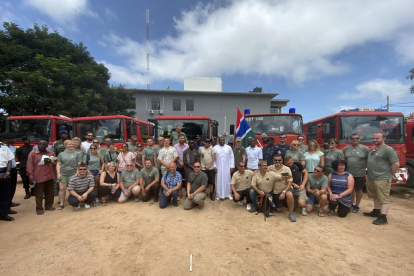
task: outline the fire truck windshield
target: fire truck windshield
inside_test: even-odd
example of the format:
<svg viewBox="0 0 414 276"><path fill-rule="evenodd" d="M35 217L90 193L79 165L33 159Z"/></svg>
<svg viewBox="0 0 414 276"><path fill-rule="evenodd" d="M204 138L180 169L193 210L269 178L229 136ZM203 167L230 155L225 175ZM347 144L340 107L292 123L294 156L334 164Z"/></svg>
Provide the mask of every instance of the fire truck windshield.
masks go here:
<svg viewBox="0 0 414 276"><path fill-rule="evenodd" d="M273 115L271 116L253 116L245 117L246 120L255 134L260 134L264 133L269 134L278 134L282 133L287 134L303 134L303 124L302 117L297 115Z"/></svg>
<svg viewBox="0 0 414 276"><path fill-rule="evenodd" d="M402 116L373 115L375 116L340 116L339 137L339 141L342 142L348 143L350 138L351 134L355 133L359 134L360 139L361 143L373 143L373 134L381 131L385 133L386 137L386 143L404 143L404 121Z"/></svg>
<svg viewBox="0 0 414 276"><path fill-rule="evenodd" d="M157 120L156 123L155 140L157 141L158 137L162 136L165 137L170 137L172 131L175 131L176 126L179 125L183 128L181 131L185 133L188 140L195 139L196 135L200 135L202 141L204 141L208 136L209 124L209 120L177 120L171 119L173 120Z"/></svg>
<svg viewBox="0 0 414 276"><path fill-rule="evenodd" d="M86 140L86 136L87 132L91 132L101 141L103 141L104 137L108 135L113 142L123 142L124 138L123 119L108 119L106 120L92 120L76 121L74 122L76 135L84 141Z"/></svg>
<svg viewBox="0 0 414 276"><path fill-rule="evenodd" d="M20 120L7 120L7 132L17 135L15 141L21 141L21 138L25 136L29 136L32 142L37 142L44 138L48 139L51 135L52 124L50 119L27 119L23 120L19 119Z"/></svg>

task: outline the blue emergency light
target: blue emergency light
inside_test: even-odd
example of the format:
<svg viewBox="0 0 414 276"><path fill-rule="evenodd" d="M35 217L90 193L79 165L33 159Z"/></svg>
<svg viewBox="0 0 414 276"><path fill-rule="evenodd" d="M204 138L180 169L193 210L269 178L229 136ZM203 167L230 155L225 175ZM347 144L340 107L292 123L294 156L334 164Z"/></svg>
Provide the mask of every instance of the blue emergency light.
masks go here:
<svg viewBox="0 0 414 276"><path fill-rule="evenodd" d="M296 113L296 112L295 108L290 108L289 111L289 113Z"/></svg>
<svg viewBox="0 0 414 276"><path fill-rule="evenodd" d="M244 111L244 115L250 115L250 109L245 109Z"/></svg>

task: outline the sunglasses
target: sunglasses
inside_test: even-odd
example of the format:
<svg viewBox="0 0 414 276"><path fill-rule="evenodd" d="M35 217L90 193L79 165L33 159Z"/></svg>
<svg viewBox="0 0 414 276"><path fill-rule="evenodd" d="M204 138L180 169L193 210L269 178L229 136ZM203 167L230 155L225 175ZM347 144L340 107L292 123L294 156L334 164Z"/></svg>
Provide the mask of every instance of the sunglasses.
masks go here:
<svg viewBox="0 0 414 276"><path fill-rule="evenodd" d="M206 141L205 143L212 143L207 141Z"/></svg>
<svg viewBox="0 0 414 276"><path fill-rule="evenodd" d="M137 147L142 147L142 145L138 145Z"/></svg>
<svg viewBox="0 0 414 276"><path fill-rule="evenodd" d="M96 150L96 149L94 146L92 149L92 147L89 149L93 150L91 149Z"/></svg>
<svg viewBox="0 0 414 276"><path fill-rule="evenodd" d="M132 167L134 165L126 165L126 167Z"/></svg>
<svg viewBox="0 0 414 276"><path fill-rule="evenodd" d="M317 170L315 167L314 171L317 172L323 172L321 170Z"/></svg>
<svg viewBox="0 0 414 276"><path fill-rule="evenodd" d="M359 140L361 138L358 137L356 138L349 138L352 140Z"/></svg>
<svg viewBox="0 0 414 276"><path fill-rule="evenodd" d="M93 135L87 135L87 137L93 137Z"/></svg>
<svg viewBox="0 0 414 276"><path fill-rule="evenodd" d="M195 168L200 168L202 166L192 166Z"/></svg>
<svg viewBox="0 0 414 276"><path fill-rule="evenodd" d="M286 139L286 137L280 137L280 139Z"/></svg>
<svg viewBox="0 0 414 276"><path fill-rule="evenodd" d="M95 144L99 144L101 142L92 142Z"/></svg>
<svg viewBox="0 0 414 276"><path fill-rule="evenodd" d="M246 166L242 165L244 166L241 165L237 166L242 168Z"/></svg>
<svg viewBox="0 0 414 276"><path fill-rule="evenodd" d="M86 171L88 169L77 169L80 171Z"/></svg>
<svg viewBox="0 0 414 276"><path fill-rule="evenodd" d="M281 162L283 160L281 159L274 159L274 162Z"/></svg>
<svg viewBox="0 0 414 276"><path fill-rule="evenodd" d="M299 146L299 144L292 144L292 146Z"/></svg>

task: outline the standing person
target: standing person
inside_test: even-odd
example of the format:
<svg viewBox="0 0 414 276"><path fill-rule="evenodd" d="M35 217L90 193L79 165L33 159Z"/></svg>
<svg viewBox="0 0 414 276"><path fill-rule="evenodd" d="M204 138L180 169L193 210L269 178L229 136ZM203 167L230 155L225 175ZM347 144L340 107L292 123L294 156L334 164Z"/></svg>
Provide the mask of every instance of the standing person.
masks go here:
<svg viewBox="0 0 414 276"><path fill-rule="evenodd" d="M266 139L267 144L263 149L262 151L263 155L263 160L265 160L266 161L268 166L273 165L273 159L276 154L280 154L280 148L279 150L278 146L274 145L274 138L272 137Z"/></svg>
<svg viewBox="0 0 414 276"><path fill-rule="evenodd" d="M235 159L235 164L239 164L241 162L245 163L247 157L246 150L241 144L241 138L237 136L236 141L233 149L234 161ZM235 171L239 170L238 169L238 165L236 169L235 167Z"/></svg>
<svg viewBox="0 0 414 276"><path fill-rule="evenodd" d="M325 174L328 175L332 172L334 171L332 167L332 165L333 161L338 160L343 160L345 159L344 155L341 151L337 149L337 145L340 143L335 138L331 138L328 143L329 145L329 150L325 155L324 161L325 167Z"/></svg>
<svg viewBox="0 0 414 276"><path fill-rule="evenodd" d="M181 175L183 179L184 179L185 175L184 168L183 156L183 152L189 148L188 144L186 143L185 142L185 135L182 133L180 133L178 139L179 142L178 143L174 145L174 147L176 150L178 157L176 161L177 163L177 170ZM179 198L181 198L183 197L182 190L183 189L180 189L179 194ZM182 185L182 188L186 189L186 185ZM185 180L186 182L188 179Z"/></svg>
<svg viewBox="0 0 414 276"><path fill-rule="evenodd" d="M179 144L179 135L184 135L184 142L185 140L186 142L187 138L184 132L181 132L181 128L182 129L180 125L177 125L175 130L176 131L171 133L171 137L170 137L172 141L172 146L175 146L178 142Z"/></svg>
<svg viewBox="0 0 414 276"><path fill-rule="evenodd" d="M316 205L319 204L319 208L318 217L325 217L323 210L327 203L328 183L328 178L324 174L324 166L319 164L315 168L313 174L309 174L309 178L306 184L306 190L308 199L306 203L306 214L311 212ZM302 215L305 215L303 212Z"/></svg>
<svg viewBox="0 0 414 276"><path fill-rule="evenodd" d="M126 164L126 170L122 172L122 173L120 177L120 184L121 194L118 200L118 203L125 203L132 194L133 194L135 198L135 202L139 202L139 196L141 192L140 179L142 178L140 173L134 166L135 162L131 161L127 161Z"/></svg>
<svg viewBox="0 0 414 276"><path fill-rule="evenodd" d="M193 171L194 171L194 164L200 160L198 150L196 150L194 146L195 144L194 140L190 140L189 143L189 148L184 151L183 154L183 163L184 161L185 178L187 183L189 178L188 178L190 173Z"/></svg>
<svg viewBox="0 0 414 276"><path fill-rule="evenodd" d="M59 133L60 139L54 142L52 148L55 154L55 156L57 156L66 149L64 145L64 141L68 139L68 134L67 130L63 129L64 130L60 130Z"/></svg>
<svg viewBox="0 0 414 276"><path fill-rule="evenodd" d="M305 144L303 144L305 139L305 135L304 134L300 134L297 139L299 143L299 149L303 154L308 151L308 146Z"/></svg>
<svg viewBox="0 0 414 276"><path fill-rule="evenodd" d="M163 174L161 182L162 190L159 206L161 209L166 208L169 203L173 200L173 205L178 208L178 195L182 185L182 181L181 174L176 171L176 166L175 162L170 162L168 165L168 169ZM165 141L169 142L169 139L165 139Z"/></svg>
<svg viewBox="0 0 414 276"><path fill-rule="evenodd" d="M102 156L104 157L107 152L109 152L109 145L111 142L111 140L109 136L108 135L104 137L104 141L105 145L104 147L99 147L98 149L98 153Z"/></svg>
<svg viewBox="0 0 414 276"><path fill-rule="evenodd" d="M10 190L10 207L16 207L20 205L20 203L14 203L13 200L15 193L17 185L17 165L15 159L15 158L13 158L10 173L10 183L11 181ZM1 136L0 139L2 139L3 143L6 144L12 153L14 157L15 157L16 149L13 145L15 136L14 134L4 133L2 138ZM12 214L17 214L17 212L12 210L10 210L11 215Z"/></svg>
<svg viewBox="0 0 414 276"><path fill-rule="evenodd" d="M97 197L97 193L94 190L95 185L94 181L93 176L87 173L87 165L83 163L79 163L77 170L77 173L70 178L68 185L69 196L68 199L68 203L73 206L74 209L80 209L79 203L84 202L85 209L89 209L94 202Z"/></svg>
<svg viewBox="0 0 414 276"><path fill-rule="evenodd" d="M100 143L99 139L95 137L92 142L92 144L96 146L97 148L97 152L99 151L100 147ZM88 152L89 154L90 152L90 148Z"/></svg>
<svg viewBox="0 0 414 276"><path fill-rule="evenodd" d="M86 141L84 142L82 142L82 147L86 155L87 152L88 153L90 147L93 143L94 134L91 132L87 132L86 135Z"/></svg>
<svg viewBox="0 0 414 276"><path fill-rule="evenodd" d="M137 150L137 144L138 140L136 135L131 135L131 137L130 142L127 142L129 150L130 151L133 153Z"/></svg>
<svg viewBox="0 0 414 276"><path fill-rule="evenodd" d="M119 154L117 158L117 169L119 173L121 173L126 170L126 163L128 162L132 162L135 169L135 155L131 152L129 151L129 147L127 143L124 143L122 146L122 152L120 153Z"/></svg>
<svg viewBox="0 0 414 276"><path fill-rule="evenodd" d="M267 141L268 137L266 133L262 133L261 135L262 143L263 146L267 144Z"/></svg>
<svg viewBox="0 0 414 276"><path fill-rule="evenodd" d="M198 153L199 153L201 166L203 172L207 175L208 179L209 188L210 194L210 200L215 201L214 191L215 177L214 165L215 159L216 157L214 148L211 145L211 141L210 139L206 139L204 143L204 147L199 148Z"/></svg>
<svg viewBox="0 0 414 276"><path fill-rule="evenodd" d="M165 171L167 171L171 162L176 162L178 157L177 151L174 147L170 146L170 139L165 137L164 142L164 146L161 150L160 148L159 154L157 159L160 161L161 165L161 172L163 175Z"/></svg>
<svg viewBox="0 0 414 276"><path fill-rule="evenodd" d="M30 138L28 137L24 137L21 139L24 144L16 150L16 157L18 161L20 164L19 173L23 183L23 186L25 190L25 195L24 199L28 199L29 198L33 195L34 197L34 189L33 187L30 191L29 182L29 178L26 171L28 157L30 153L32 150L33 146L30 145Z"/></svg>
<svg viewBox="0 0 414 276"><path fill-rule="evenodd" d="M308 199L305 186L307 182L309 177L308 173L304 167L300 162L294 162L292 156L286 155L284 159L285 165L290 168L292 175L291 191L293 195L295 200L298 204L301 209L302 207L302 215L307 215L306 208L306 202ZM293 212L294 208L290 208L290 212Z"/></svg>
<svg viewBox="0 0 414 276"><path fill-rule="evenodd" d="M112 195L117 198L119 198L121 192L120 185L120 176L117 172L116 170L116 166L113 162L109 162L107 166L105 171L101 174L100 179L100 186L98 191L98 195L101 199L101 205L103 206L107 206L106 197L106 196L111 195Z"/></svg>
<svg viewBox="0 0 414 276"><path fill-rule="evenodd" d="M303 165L301 166L305 166L305 159L304 155L299 149L299 147L300 145L298 140L293 140L291 144L290 149L285 153L285 157L287 156L291 156L293 160L293 162L299 162Z"/></svg>
<svg viewBox="0 0 414 276"><path fill-rule="evenodd" d="M83 160L83 157L85 153L82 147L81 143L82 143L80 138L76 137L75 137L71 140L74 142L75 146L75 152L81 155L81 159Z"/></svg>
<svg viewBox="0 0 414 276"><path fill-rule="evenodd" d="M329 209L328 215L332 216L335 212L335 210L338 206L338 217L345 217L349 213L351 204L352 197L352 193L354 186L354 181L353 177L347 170L347 161L339 159L332 162L332 167L334 171L328 176Z"/></svg>
<svg viewBox="0 0 414 276"><path fill-rule="evenodd" d="M82 162L80 155L74 151L74 144L72 140L65 140L64 144L66 148L66 150L60 153L57 160L56 173L57 171L57 179L59 182L59 193L60 205L58 206L58 210L62 210L64 207L64 202L66 195L66 191L70 178L76 174L77 170L78 164Z"/></svg>
<svg viewBox="0 0 414 276"><path fill-rule="evenodd" d="M85 154L83 158L83 163L87 164L88 171L93 175L96 189L100 188L99 187L99 182L101 173L104 171L104 166L105 166L103 158L97 151L98 150L98 146L96 144L92 144L90 148L90 153Z"/></svg>
<svg viewBox="0 0 414 276"><path fill-rule="evenodd" d="M351 173L354 178L354 190L352 198L352 210L354 213L358 213L360 209L359 207L363 194L363 188L365 187L366 179L366 174L367 160L369 148L359 143L360 139L358 133L353 133L350 137L350 144L343 149L343 153L347 162L348 166L348 172Z"/></svg>
<svg viewBox="0 0 414 276"><path fill-rule="evenodd" d="M201 139L200 135L196 135L195 139L196 141L194 145L194 149L198 150L200 147L204 147L204 143L201 141Z"/></svg>
<svg viewBox="0 0 414 276"><path fill-rule="evenodd" d="M2 138L0 141L0 220L13 221L14 219L13 217L9 216L10 212L10 198L11 182L10 178L12 162L14 156L10 149L2 142L5 135L4 133L0 134L0 138Z"/></svg>
<svg viewBox="0 0 414 276"><path fill-rule="evenodd" d="M319 144L318 144L316 140L312 140L308 142L308 147L309 151L304 153L305 159L305 167L309 174L312 174L315 168L320 163L323 167L324 165L324 155L320 150Z"/></svg>
<svg viewBox="0 0 414 276"><path fill-rule="evenodd" d="M205 192L206 187L208 184L208 178L206 174L201 171L201 165L198 161L194 165L194 171L190 173L189 177L187 181L187 197L184 203L184 210L189 210L193 208L198 205L198 207L201 211L204 207L204 201L207 195Z"/></svg>
<svg viewBox="0 0 414 276"><path fill-rule="evenodd" d="M387 220L387 216L390 206L389 196L391 187L391 182L399 168L399 164L398 157L394 150L389 146L385 144L385 134L382 132L378 132L373 135L374 147L369 150L367 164L368 178L366 184L368 197L374 199L374 209L370 212L364 212L363 215L377 218L372 222L377 225L383 225L388 224Z"/></svg>
<svg viewBox="0 0 414 276"><path fill-rule="evenodd" d="M259 161L263 160L263 154L262 149L256 146L256 141L254 138L250 138L248 139L249 147L246 148L247 164L247 169L252 170L257 170Z"/></svg>
<svg viewBox="0 0 414 276"><path fill-rule="evenodd" d="M38 144L38 149L30 152L27 161L26 172L29 179L30 184L34 186L36 205L36 211L37 215L44 215L44 209L49 211L53 211L56 209L52 207L54 202L54 184L55 174L53 166L51 160L47 158L42 158L45 156L55 156L54 152L50 150L47 150L48 142L44 140L40 140ZM45 207L43 210L43 195L45 199Z"/></svg>
<svg viewBox="0 0 414 276"><path fill-rule="evenodd" d="M137 169L140 170L143 168L143 164L144 164L142 156L143 150L143 148L142 143L137 143L137 149L134 153L135 157L135 164Z"/></svg>
<svg viewBox="0 0 414 276"><path fill-rule="evenodd" d="M147 141L148 144L142 152L142 163L145 164L145 160L150 160L153 166L158 169L157 162L157 149L155 145L154 144L154 139L152 138L148 138Z"/></svg>
<svg viewBox="0 0 414 276"><path fill-rule="evenodd" d="M157 167L159 171L159 172L161 176L161 168L162 164L161 164L160 160L158 160L159 153L160 151L164 146L164 137L159 137L158 140L158 144L155 148L155 153L157 161Z"/></svg>
<svg viewBox="0 0 414 276"><path fill-rule="evenodd" d="M154 197L154 202L158 202L159 192L160 187L159 180L160 179L158 169L153 166L151 160L147 159L144 163L145 167L140 171L141 175L141 183L142 197L142 201L145 202L149 201L152 196Z"/></svg>
<svg viewBox="0 0 414 276"><path fill-rule="evenodd" d="M285 156L286 151L290 149L290 144L289 146L286 142L287 137L286 134L280 134L279 138L280 140L279 144L277 144L278 149L279 147L280 153L278 153L282 155L282 158L286 157Z"/></svg>
<svg viewBox="0 0 414 276"><path fill-rule="evenodd" d="M116 165L118 156L119 156L119 152L115 149L115 147L114 143L110 142L108 148L109 146L109 149L107 153L105 153L104 158L105 166L106 166L110 163L114 163L116 167Z"/></svg>
<svg viewBox="0 0 414 276"><path fill-rule="evenodd" d="M251 205L250 192L253 173L252 171L248 170L245 169L245 163L242 161L238 163L238 169L233 175L231 181L231 188L233 192L234 198L234 202L238 202L238 203L241 207L243 204L244 198L246 198L247 210L248 211L252 210L251 209Z"/></svg>
<svg viewBox="0 0 414 276"><path fill-rule="evenodd" d="M217 192L217 199L223 199L228 198L232 200L230 185L231 179L231 172L233 172L235 167L234 162L234 157L233 152L230 146L225 145L225 141L224 137L219 137L219 145L214 146L214 149L216 156L214 164L215 171L217 174L217 186L216 184Z"/></svg>

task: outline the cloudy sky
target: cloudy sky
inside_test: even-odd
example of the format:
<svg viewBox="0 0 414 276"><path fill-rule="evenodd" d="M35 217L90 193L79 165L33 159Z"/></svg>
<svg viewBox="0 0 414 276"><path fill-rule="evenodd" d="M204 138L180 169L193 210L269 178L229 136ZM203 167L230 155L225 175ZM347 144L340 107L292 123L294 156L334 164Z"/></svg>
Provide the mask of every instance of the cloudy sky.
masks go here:
<svg viewBox="0 0 414 276"><path fill-rule="evenodd" d="M262 87L265 92L277 92L280 98L291 100L284 112L294 106L297 112L303 114L305 122L351 107L371 107L378 108L386 105L386 96L390 95L391 111L399 111L407 114L414 111L414 95L410 95L408 87L414 83L405 79L414 65L414 0L352 0L342 1L320 0L287 1L267 0L220 0L204 1L188 0L172 1L150 0L119 1L99 0L2 0L0 4L0 20L16 23L23 28L32 27L34 23L45 24L76 43L83 42L97 61L106 64L112 76L110 83L123 84L131 88L145 88L149 78L152 88L182 90L184 76L213 77L222 77L224 91L240 92L252 90L255 86ZM150 12L150 75L146 75L146 53L145 12L147 8Z"/></svg>

